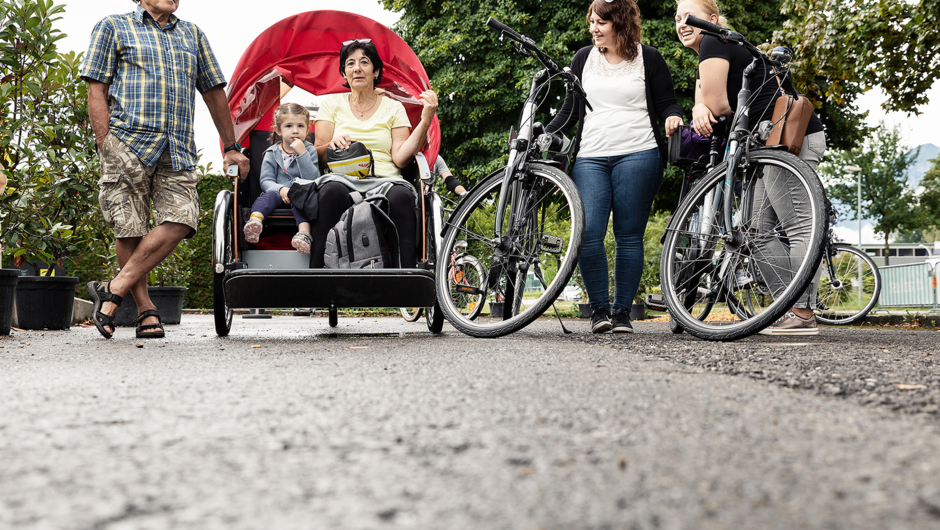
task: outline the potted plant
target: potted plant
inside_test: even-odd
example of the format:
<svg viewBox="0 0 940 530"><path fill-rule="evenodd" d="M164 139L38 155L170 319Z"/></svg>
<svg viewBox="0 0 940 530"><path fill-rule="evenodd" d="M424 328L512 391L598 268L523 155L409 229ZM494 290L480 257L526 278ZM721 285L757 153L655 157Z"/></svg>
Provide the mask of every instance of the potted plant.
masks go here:
<svg viewBox="0 0 940 530"><path fill-rule="evenodd" d="M0 268L0 335L7 335L11 332L13 314L15 305L15 290L20 274L19 269L4 269ZM6 186L7 180L6 170L4 166L0 163L0 197L2 197ZM2 253L2 245L0 245L0 253ZM0 254L0 259L2 259L2 254Z"/></svg>
<svg viewBox="0 0 940 530"><path fill-rule="evenodd" d="M4 60L0 65L0 158L6 162L10 182L0 198L0 240L15 266L42 261L63 267L66 256L85 252L89 240L96 237L101 224L96 201L90 199L98 173L92 136L87 131L87 86L79 77L80 54L58 54L55 43L64 36L52 25L65 8L36 0L17 1L0 0L0 47ZM20 327L36 329L68 329L70 322L77 276L20 277L16 293L17 320Z"/></svg>
<svg viewBox="0 0 940 530"><path fill-rule="evenodd" d="M580 299L577 305L580 312L580 318L590 318L591 314L591 309L588 294L582 277L580 271L580 269L576 268L571 280L580 291Z"/></svg>

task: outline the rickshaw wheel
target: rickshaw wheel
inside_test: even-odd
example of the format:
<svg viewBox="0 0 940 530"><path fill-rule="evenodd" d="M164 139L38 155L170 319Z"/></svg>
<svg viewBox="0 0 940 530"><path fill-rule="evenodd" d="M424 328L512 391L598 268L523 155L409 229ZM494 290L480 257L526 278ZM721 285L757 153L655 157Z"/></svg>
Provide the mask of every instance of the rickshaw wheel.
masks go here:
<svg viewBox="0 0 940 530"><path fill-rule="evenodd" d="M435 301L434 305L425 309L426 320L429 331L434 334L440 334L442 330L445 318L444 315L437 302Z"/></svg>
<svg viewBox="0 0 940 530"><path fill-rule="evenodd" d="M328 310L328 321L330 327L336 327L338 324L338 309L335 307L330 307Z"/></svg>

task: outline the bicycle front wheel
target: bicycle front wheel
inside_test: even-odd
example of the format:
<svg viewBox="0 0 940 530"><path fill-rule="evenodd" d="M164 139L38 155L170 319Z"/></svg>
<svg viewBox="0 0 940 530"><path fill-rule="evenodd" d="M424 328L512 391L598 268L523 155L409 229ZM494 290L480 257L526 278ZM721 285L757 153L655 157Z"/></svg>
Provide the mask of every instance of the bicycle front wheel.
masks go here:
<svg viewBox="0 0 940 530"><path fill-rule="evenodd" d="M482 287L476 290L455 288L447 260L438 260L436 275L437 296L447 320L456 328L471 336L485 338L499 337L521 329L543 314L558 297L572 276L583 243L584 213L580 196L574 184L567 175L552 167L539 164L529 164L527 173L517 175L508 187L507 207L503 213L503 235L495 238L495 225L504 171L499 170L491 174L478 184L451 215L444 232L442 256L456 251L474 257L484 273ZM480 311L484 311L482 304L489 308L490 317L476 317L465 302L468 294L480 297Z"/></svg>
<svg viewBox="0 0 940 530"><path fill-rule="evenodd" d="M881 289L881 278L877 267L867 253L847 244L833 244L830 255L824 257L818 286L815 313L819 323L830 325L846 325L860 321L874 308L878 301ZM830 274L829 264L834 274Z"/></svg>
<svg viewBox="0 0 940 530"><path fill-rule="evenodd" d="M788 310L808 286L820 258L826 222L823 190L819 179L810 167L796 156L778 151L763 150L750 153L747 167L739 169L735 178L743 184L740 190L735 190L731 203L732 226L725 226L723 191L727 162L720 164L703 177L680 204L668 229L661 261L663 294L670 313L684 330L700 338L711 340L733 340L751 335L770 325ZM710 309L708 317L700 320L705 307Z"/></svg>

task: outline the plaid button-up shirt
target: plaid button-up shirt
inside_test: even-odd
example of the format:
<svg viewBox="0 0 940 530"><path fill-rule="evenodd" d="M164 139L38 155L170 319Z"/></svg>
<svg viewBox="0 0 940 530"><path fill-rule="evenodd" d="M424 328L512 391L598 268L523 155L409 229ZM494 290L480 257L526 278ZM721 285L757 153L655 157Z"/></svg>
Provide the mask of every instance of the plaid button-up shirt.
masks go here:
<svg viewBox="0 0 940 530"><path fill-rule="evenodd" d="M110 131L136 154L146 166L152 167L168 146L175 171L195 169L197 162L193 125L196 87L201 93L226 82L206 37L198 27L171 15L168 25L161 27L141 6L136 12L106 17L94 28L81 73L84 79L109 84Z"/></svg>

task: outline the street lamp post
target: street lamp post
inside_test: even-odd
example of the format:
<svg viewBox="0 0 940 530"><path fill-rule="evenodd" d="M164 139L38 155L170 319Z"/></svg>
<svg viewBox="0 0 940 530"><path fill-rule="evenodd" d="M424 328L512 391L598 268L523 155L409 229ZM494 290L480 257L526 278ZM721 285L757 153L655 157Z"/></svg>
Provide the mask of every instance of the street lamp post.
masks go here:
<svg viewBox="0 0 940 530"><path fill-rule="evenodd" d="M857 214L858 230L859 250L864 252L862 245L862 228L861 205L861 185L862 167L855 165L849 165L844 167L844 170L848 172L857 174ZM862 297L862 269L861 264L859 264L857 274L857 288L858 300L861 301Z"/></svg>

